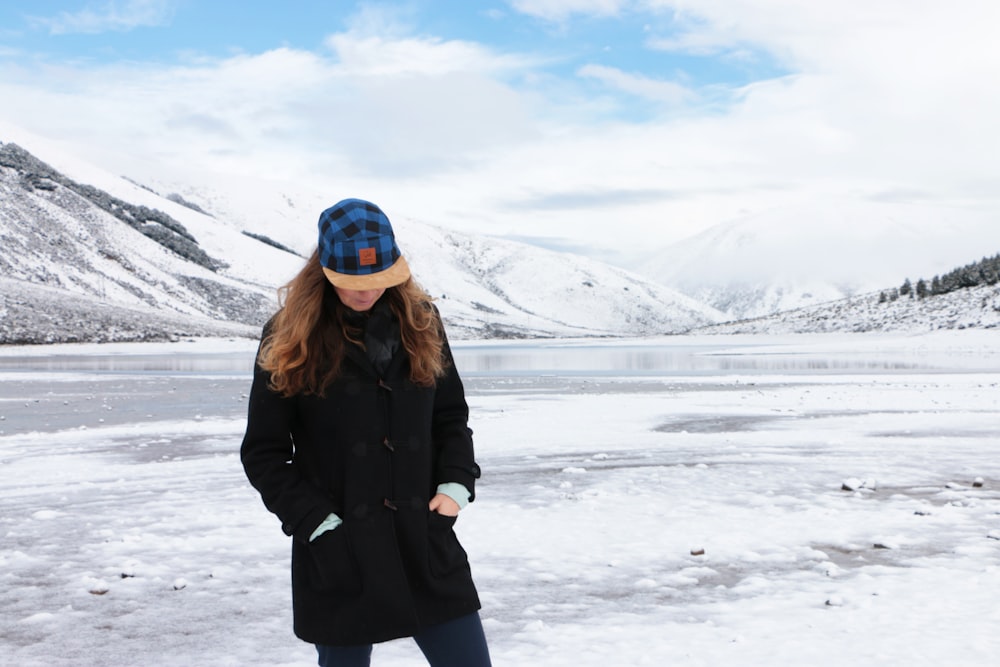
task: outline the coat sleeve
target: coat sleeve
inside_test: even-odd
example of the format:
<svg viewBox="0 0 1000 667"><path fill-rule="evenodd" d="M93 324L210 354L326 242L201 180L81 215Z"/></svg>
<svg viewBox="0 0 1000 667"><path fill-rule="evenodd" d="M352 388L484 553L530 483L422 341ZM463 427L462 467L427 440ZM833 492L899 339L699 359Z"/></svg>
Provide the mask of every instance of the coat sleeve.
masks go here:
<svg viewBox="0 0 1000 667"><path fill-rule="evenodd" d="M443 350L447 364L446 374L438 380L435 393L433 424L433 439L436 452L435 475L435 484L459 483L469 491L470 501L475 499L475 482L481 475L481 470L474 458L472 431L468 426L469 409L465 398L463 385L454 362L446 337Z"/></svg>
<svg viewBox="0 0 1000 667"><path fill-rule="evenodd" d="M302 541L307 541L315 529L335 510L332 501L302 475L296 460L291 428L294 415L294 399L282 397L269 387L269 374L256 364L249 400L247 428L241 447L241 460L250 483L261 495L264 505L281 520L283 532Z"/></svg>

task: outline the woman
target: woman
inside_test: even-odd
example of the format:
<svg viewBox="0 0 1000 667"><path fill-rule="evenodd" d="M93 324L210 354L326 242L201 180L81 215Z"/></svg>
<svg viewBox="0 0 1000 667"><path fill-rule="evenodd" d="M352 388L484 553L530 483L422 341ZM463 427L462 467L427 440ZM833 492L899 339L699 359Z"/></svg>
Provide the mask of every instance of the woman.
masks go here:
<svg viewBox="0 0 1000 667"><path fill-rule="evenodd" d="M369 665L373 643L412 636L433 667L483 667L491 664L478 612L480 604L466 555L452 529L459 511L474 498L474 483L481 473L475 459L463 387L453 362L441 320L428 295L414 282L396 244L389 220L375 204L349 198L324 211L319 218L319 246L300 273L280 291L282 307L266 326L258 354L241 457L248 478L292 540L292 590L295 634L317 646L320 666Z"/></svg>

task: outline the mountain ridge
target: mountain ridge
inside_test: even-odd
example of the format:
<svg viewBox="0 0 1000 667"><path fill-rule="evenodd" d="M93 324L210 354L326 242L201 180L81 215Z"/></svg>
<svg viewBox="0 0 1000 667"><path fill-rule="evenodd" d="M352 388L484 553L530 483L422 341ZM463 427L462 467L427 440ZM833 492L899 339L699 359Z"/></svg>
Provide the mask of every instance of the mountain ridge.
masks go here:
<svg viewBox="0 0 1000 667"><path fill-rule="evenodd" d="M0 257L5 299L0 312L0 343L59 342L85 340L149 340L191 335L259 335L260 326L276 308L276 288L291 279L305 261L299 249L315 246L314 215L301 216L306 207L287 200L290 217L271 225L226 219L227 212L174 193L165 195L72 158L53 154L73 172L65 173L20 144L0 142L0 228L6 252ZM462 338L656 335L675 332L722 319L720 313L656 283L599 262L503 240L447 231L414 220L394 220L394 228L420 282L435 297L452 336ZM122 314L122 326L112 325L114 308ZM89 312L96 323L85 324Z"/></svg>
<svg viewBox="0 0 1000 667"><path fill-rule="evenodd" d="M884 207L865 201L809 219L811 208L774 211L720 224L657 255L645 274L660 272L661 282L586 257L547 250L522 243L450 230L390 213L400 244L419 280L437 302L453 338L631 337L696 332L906 331L958 327L993 327L996 301L988 285L972 299L967 292L913 301L879 298L889 285L955 269L973 257L1000 248L1000 228L984 217L942 207ZM277 308L276 289L294 276L315 246L315 217L332 202L302 184L252 183L235 178L228 189L216 190L206 184L144 184L106 172L29 135L16 136L44 149L40 158L19 143L0 142L0 289L0 343L174 339L186 336L258 336L262 322ZM807 244L803 230L788 221L808 219L822 228ZM8 138L0 123L0 139Z"/></svg>

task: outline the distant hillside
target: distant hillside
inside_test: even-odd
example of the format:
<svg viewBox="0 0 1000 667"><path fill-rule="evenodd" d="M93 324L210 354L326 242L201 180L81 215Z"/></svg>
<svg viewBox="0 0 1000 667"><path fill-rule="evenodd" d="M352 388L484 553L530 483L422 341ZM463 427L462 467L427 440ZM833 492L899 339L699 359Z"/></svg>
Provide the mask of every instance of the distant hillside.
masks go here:
<svg viewBox="0 0 1000 667"><path fill-rule="evenodd" d="M764 317L737 321L696 329L697 333L727 334L744 333L809 333L881 331L918 333L942 329L997 328L1000 324L1000 286L996 269L1000 260L1000 255L961 267L929 281L921 279L914 284L907 278L899 288L891 288L815 306L791 310Z"/></svg>
<svg viewBox="0 0 1000 667"><path fill-rule="evenodd" d="M201 317L109 303L93 296L20 280L0 278L0 344L41 344L61 342L163 341L189 337L251 337L259 334L259 327Z"/></svg>
<svg viewBox="0 0 1000 667"><path fill-rule="evenodd" d="M872 201L814 200L799 205L764 211L720 224L665 249L642 267L643 274L726 313L730 319L745 319L812 306L870 292L901 281L900 276L927 275L948 270L987 249L1000 248L1000 226L992 216L976 210L925 203L917 204Z"/></svg>
<svg viewBox="0 0 1000 667"><path fill-rule="evenodd" d="M921 277L914 284L908 277L899 288L885 291L880 294L880 301L894 300L900 297L915 296L920 299L949 293L981 285L991 286L997 284L1000 279L1000 254L990 257L985 257L980 260L952 270L940 276L936 275L928 281Z"/></svg>

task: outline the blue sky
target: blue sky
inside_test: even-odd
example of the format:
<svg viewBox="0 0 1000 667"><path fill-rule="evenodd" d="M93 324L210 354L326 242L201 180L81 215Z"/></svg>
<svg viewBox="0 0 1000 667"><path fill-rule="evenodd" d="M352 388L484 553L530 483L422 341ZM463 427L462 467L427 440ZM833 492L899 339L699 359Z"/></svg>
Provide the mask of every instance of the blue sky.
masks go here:
<svg viewBox="0 0 1000 667"><path fill-rule="evenodd" d="M998 169L1000 100L993 84L1000 62L991 27L1000 24L1000 14L992 1L845 0L837 4L794 0L542 0L358 2L142 0L29 1L0 5L0 120L62 143L101 166L140 178L196 178L207 185L215 176L310 182L340 194L392 201L406 216L583 252L628 264L637 247L654 248L725 221L778 208L839 199L920 202L988 208L998 204L989 176ZM608 234L609 221L632 232Z"/></svg>
<svg viewBox="0 0 1000 667"><path fill-rule="evenodd" d="M500 53L533 54L535 69L567 81L584 66L607 67L662 82L678 81L691 88L727 90L786 73L769 53L743 45L729 52L714 50L703 53L658 49L655 42L674 38L685 30L686 21L670 6L639 12L620 2L621 9L611 13L574 12L556 13L518 11L516 3L449 0L374 3L304 1L105 0L93 2L14 2L0 8L2 44L20 56L42 63L68 62L83 66L106 66L125 61L155 63L165 66L202 59L222 59L241 54L261 53L280 47L320 53L328 36L371 22L383 29L444 41L470 41ZM631 102L604 109L604 117L634 120L656 115L656 105L646 104L643 95L633 95ZM599 84L583 79L578 82L581 94L600 95Z"/></svg>
<svg viewBox="0 0 1000 667"><path fill-rule="evenodd" d="M308 50L321 49L326 37L364 20L365 14L383 9L411 31L446 40L470 40L508 51L550 53L554 68L569 71L572 67L594 62L655 75L672 74L687 76L704 83L743 83L776 73L765 53L753 54L762 59L751 61L651 50L650 43L677 35L684 23L671 7L643 12L624 10L608 15L567 14L557 18L522 13L506 2L471 2L467 0L430 0L383 3L223 0L57 2L41 1L5 3L0 9L5 44L42 58L113 62L117 60L148 60L169 63L190 53L219 58L238 53L262 52L279 46Z"/></svg>

